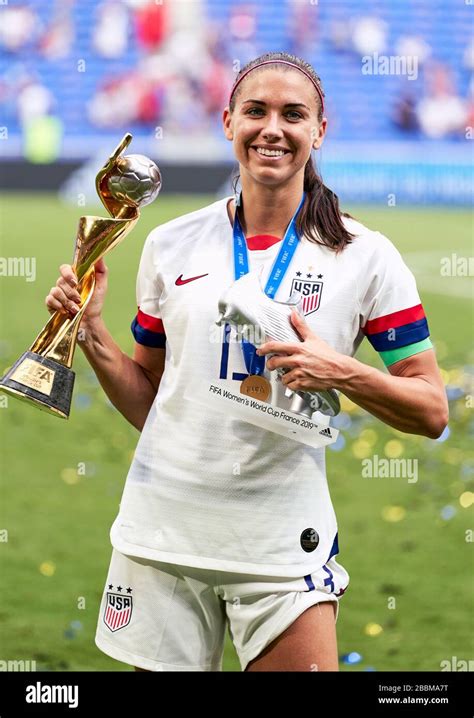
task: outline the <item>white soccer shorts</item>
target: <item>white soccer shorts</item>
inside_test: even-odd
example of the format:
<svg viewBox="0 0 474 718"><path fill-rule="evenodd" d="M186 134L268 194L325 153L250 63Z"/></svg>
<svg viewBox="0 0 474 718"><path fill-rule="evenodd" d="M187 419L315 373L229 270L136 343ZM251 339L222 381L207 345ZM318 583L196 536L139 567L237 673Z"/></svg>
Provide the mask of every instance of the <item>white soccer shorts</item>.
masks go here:
<svg viewBox="0 0 474 718"><path fill-rule="evenodd" d="M113 548L111 561L100 610L95 643L106 654L122 662L151 671L221 671L226 624L243 669L309 607L324 601L335 601L337 621L339 601L349 582L348 572L332 558L318 571L306 577L294 578L267 577L188 567L123 555Z"/></svg>

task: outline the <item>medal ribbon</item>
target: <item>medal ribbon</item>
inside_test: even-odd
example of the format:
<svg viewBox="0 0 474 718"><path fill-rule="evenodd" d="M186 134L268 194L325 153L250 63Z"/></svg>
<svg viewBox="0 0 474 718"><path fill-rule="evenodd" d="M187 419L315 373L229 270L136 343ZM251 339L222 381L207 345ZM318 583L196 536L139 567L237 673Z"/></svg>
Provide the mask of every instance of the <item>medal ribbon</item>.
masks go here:
<svg viewBox="0 0 474 718"><path fill-rule="evenodd" d="M296 219L305 199L305 192L303 192L299 205L288 226L279 252L271 269L264 291L270 298L274 298L290 264L299 242L296 224ZM234 274L236 280L249 272L248 250L245 237L238 217L237 206L241 204L242 199L241 194L237 200L233 228L234 266ZM265 367L265 357L259 357L256 353L256 347L246 340L242 338L242 348L246 366L248 373L252 375L262 375Z"/></svg>

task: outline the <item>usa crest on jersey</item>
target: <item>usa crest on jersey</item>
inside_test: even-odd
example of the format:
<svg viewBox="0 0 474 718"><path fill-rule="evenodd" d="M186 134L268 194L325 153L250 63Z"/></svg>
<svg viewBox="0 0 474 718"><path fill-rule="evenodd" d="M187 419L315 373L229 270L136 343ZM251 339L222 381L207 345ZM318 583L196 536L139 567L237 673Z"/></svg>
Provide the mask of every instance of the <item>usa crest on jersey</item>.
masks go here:
<svg viewBox="0 0 474 718"><path fill-rule="evenodd" d="M303 314L306 316L314 312L319 308L323 282L316 280L305 280L297 278L292 280L291 292L296 291L302 295L302 306Z"/></svg>
<svg viewBox="0 0 474 718"><path fill-rule="evenodd" d="M133 606L132 596L126 595L121 595L116 593L108 592L106 594L106 602L104 616L104 621L108 628L113 632L125 627L130 623Z"/></svg>

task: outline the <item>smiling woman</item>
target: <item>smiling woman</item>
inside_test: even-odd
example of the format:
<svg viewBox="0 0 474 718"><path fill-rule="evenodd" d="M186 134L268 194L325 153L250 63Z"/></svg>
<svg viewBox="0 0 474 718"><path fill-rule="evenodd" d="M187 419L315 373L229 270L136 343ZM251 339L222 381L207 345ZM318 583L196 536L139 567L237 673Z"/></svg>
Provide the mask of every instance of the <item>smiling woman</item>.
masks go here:
<svg viewBox="0 0 474 718"><path fill-rule="evenodd" d="M336 617L350 577L336 558L339 552L338 528L326 476L324 447L303 446L295 440L241 420L230 408L221 412L192 401L194 387L221 386L235 396L257 396L269 412L291 416L292 399L336 388L385 423L406 432L438 437L447 423L447 403L415 279L390 240L340 212L337 198L321 181L310 157L325 138L324 95L318 76L305 61L279 52L256 59L238 75L223 117L223 129L239 161L242 191L154 228L145 241L137 277L137 313L131 325L136 344L133 359L119 349L100 316L107 288L107 269L102 259L96 266L96 292L83 318L84 338L80 345L110 400L141 433L111 535L113 550L97 625L96 644L105 654L144 670L220 671L227 624L243 670L314 671L337 670ZM235 336L226 320L214 341L209 330L216 327L219 298L251 270L259 270L266 301L285 303L295 290L302 298L291 316L294 341L276 341L269 335L259 349ZM79 299L71 266L63 265L58 283L47 298L47 308L69 310ZM353 358L365 335L390 370L384 373ZM255 386L264 387L264 398L254 392Z"/></svg>
<svg viewBox="0 0 474 718"><path fill-rule="evenodd" d="M292 187L303 186L306 193L305 201L297 219L298 231L314 242L323 244L340 253L353 238L342 220L337 196L324 184L314 165L311 152L322 147L328 121L324 116L324 93L320 78L311 66L300 58L282 52L273 52L257 58L244 67L237 76L232 89L228 108L224 112L224 126L227 139L234 141L234 152L240 164L240 177L243 188L253 174L248 161L253 159L262 168L273 166L279 171L273 182L286 184L285 180L292 176ZM287 202L290 208L296 201L285 191L271 211L274 225L279 213L282 218L279 227L281 235L286 227L285 220L288 214ZM265 117L266 134L256 138L256 132ZM265 184L274 186L267 178Z"/></svg>

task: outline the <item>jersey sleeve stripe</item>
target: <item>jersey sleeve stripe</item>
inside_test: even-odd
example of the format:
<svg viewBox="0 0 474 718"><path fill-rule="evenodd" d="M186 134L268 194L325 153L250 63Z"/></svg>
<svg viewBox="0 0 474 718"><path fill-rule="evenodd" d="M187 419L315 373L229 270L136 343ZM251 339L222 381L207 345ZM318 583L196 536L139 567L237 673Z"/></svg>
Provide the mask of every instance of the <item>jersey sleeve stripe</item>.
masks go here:
<svg viewBox="0 0 474 718"><path fill-rule="evenodd" d="M162 320L158 318L154 317L143 312L138 307L138 311L136 317L138 324L143 328L154 332L165 333Z"/></svg>
<svg viewBox="0 0 474 718"><path fill-rule="evenodd" d="M426 339L429 335L429 328L426 318L424 318L404 325L396 327L392 327L386 331L381 332L376 334L368 335L368 339L376 351L380 352L393 350Z"/></svg>
<svg viewBox="0 0 474 718"><path fill-rule="evenodd" d="M380 355L384 363L387 367L396 362L416 354L427 350L433 348L432 341L428 338L423 340L394 350L380 352Z"/></svg>
<svg viewBox="0 0 474 718"><path fill-rule="evenodd" d="M417 321L425 318L425 313L422 304L418 304L418 305L382 316L368 321L363 329L363 330L366 335L370 335L380 333L390 329L397 328Z"/></svg>
<svg viewBox="0 0 474 718"><path fill-rule="evenodd" d="M158 348L164 348L166 343L166 335L163 333L159 333L151 331L140 326L137 321L136 316L131 325L131 330L136 342L146 346Z"/></svg>
<svg viewBox="0 0 474 718"><path fill-rule="evenodd" d="M166 343L166 336L162 320L142 312L138 307L138 312L131 325L131 330L134 337L137 342L143 345L156 348L164 348Z"/></svg>

